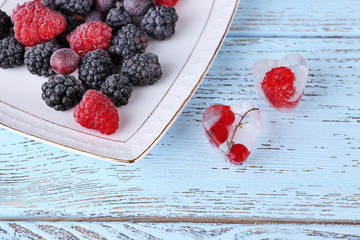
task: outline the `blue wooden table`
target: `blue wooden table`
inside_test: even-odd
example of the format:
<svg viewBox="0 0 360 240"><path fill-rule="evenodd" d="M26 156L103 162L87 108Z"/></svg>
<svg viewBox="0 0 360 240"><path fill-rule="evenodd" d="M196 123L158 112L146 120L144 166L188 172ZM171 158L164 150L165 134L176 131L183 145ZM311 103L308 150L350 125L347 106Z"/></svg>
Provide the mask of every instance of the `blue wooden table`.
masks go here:
<svg viewBox="0 0 360 240"><path fill-rule="evenodd" d="M230 30L211 68L196 92L175 123L159 142L144 158L134 165L122 166L82 156L23 137L0 128L0 239L262 239L360 239L360 80L360 3L354 0L324 1L241 0ZM233 166L223 160L211 147L205 137L201 121L204 110L211 104L218 103L231 105L244 100L251 101L260 107L263 119L261 131L253 152L247 162L241 166ZM309 67L309 76L304 95L297 109L291 114L280 113L270 107L256 95L253 86L252 66L256 60L263 58L279 58L294 51L307 59Z"/></svg>

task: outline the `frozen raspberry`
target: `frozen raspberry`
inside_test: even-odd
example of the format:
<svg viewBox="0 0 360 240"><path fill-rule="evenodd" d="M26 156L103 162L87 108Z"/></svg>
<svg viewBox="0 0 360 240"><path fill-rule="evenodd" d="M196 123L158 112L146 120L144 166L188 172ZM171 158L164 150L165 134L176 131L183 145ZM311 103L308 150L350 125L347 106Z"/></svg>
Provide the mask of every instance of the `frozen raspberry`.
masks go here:
<svg viewBox="0 0 360 240"><path fill-rule="evenodd" d="M175 6L177 4L178 0L155 0L155 5L166 5L168 7Z"/></svg>
<svg viewBox="0 0 360 240"><path fill-rule="evenodd" d="M124 7L127 12L132 16L141 16L145 14L148 10L150 7L154 6L155 2L155 0L124 0Z"/></svg>
<svg viewBox="0 0 360 240"><path fill-rule="evenodd" d="M261 87L265 95L272 105L279 108L286 107L291 107L299 102L297 101L289 101L290 98L295 95L296 91L294 84L295 79L295 75L289 68L285 67L276 67L267 72L261 84Z"/></svg>
<svg viewBox="0 0 360 240"><path fill-rule="evenodd" d="M108 25L103 22L99 21L93 22L87 22L77 27L72 33L68 35L67 39L70 44L70 47L78 53L79 55L96 50L97 49L101 49L106 50L110 43L111 39L112 29Z"/></svg>
<svg viewBox="0 0 360 240"><path fill-rule="evenodd" d="M50 64L53 70L54 71L59 74L63 75L67 75L72 73L77 69L80 59L79 55L73 50L69 48L63 48L58 50L53 53L50 59Z"/></svg>
<svg viewBox="0 0 360 240"><path fill-rule="evenodd" d="M102 93L95 90L88 90L83 97L80 103L76 106L73 114L76 121L82 126L90 129L94 129L99 131L103 134L109 135L113 133L118 129L119 125L118 126L119 119L118 112L113 102L107 96Z"/></svg>
<svg viewBox="0 0 360 240"><path fill-rule="evenodd" d="M55 37L65 30L66 26L66 21L64 17L59 13L53 10L38 2L31 1L25 3L21 5L18 4L14 9L12 13L11 18L14 23L14 30L16 39L20 42L25 46L34 46L38 44L49 40Z"/></svg>

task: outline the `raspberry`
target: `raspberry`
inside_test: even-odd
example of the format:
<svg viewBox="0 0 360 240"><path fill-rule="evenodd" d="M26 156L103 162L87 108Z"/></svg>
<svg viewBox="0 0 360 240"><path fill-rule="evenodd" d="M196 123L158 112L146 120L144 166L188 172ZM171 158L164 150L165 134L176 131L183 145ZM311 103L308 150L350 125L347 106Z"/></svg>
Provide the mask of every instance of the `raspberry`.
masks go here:
<svg viewBox="0 0 360 240"><path fill-rule="evenodd" d="M8 37L1 40L0 41L0 68L6 69L9 68L13 68L24 63L24 53L25 49L23 45L17 41L15 37L11 36L13 37Z"/></svg>
<svg viewBox="0 0 360 240"><path fill-rule="evenodd" d="M295 79L295 75L289 68L285 67L276 67L267 72L261 84L261 87L265 95L272 105L279 108L296 106L300 99L300 98L295 101L288 101L291 97L295 95L296 91L294 84Z"/></svg>
<svg viewBox="0 0 360 240"><path fill-rule="evenodd" d="M168 7L175 6L177 4L178 0L155 0L155 5L166 5Z"/></svg>
<svg viewBox="0 0 360 240"><path fill-rule="evenodd" d="M228 159L232 162L231 163L238 165L244 162L249 156L251 152L242 144L233 144L228 154L227 155Z"/></svg>
<svg viewBox="0 0 360 240"><path fill-rule="evenodd" d="M59 46L51 42L47 42L36 45L35 47L31 47L30 49L25 52L24 58L24 62L26 67L30 72L31 73L39 76L43 76L48 77L55 74L55 73L52 69L50 62L51 57L54 52L59 49Z"/></svg>
<svg viewBox="0 0 360 240"><path fill-rule="evenodd" d="M100 131L100 133L109 135L113 133L118 129L118 125L119 119L118 112L113 102L107 96L102 93L95 90L88 90L83 97L80 103L76 106L73 114L76 121L82 126L90 129L94 129Z"/></svg>
<svg viewBox="0 0 360 240"><path fill-rule="evenodd" d="M114 74L109 76L101 86L101 91L106 95L114 102L116 107L120 107L122 105L126 105L131 95L133 90L133 86L129 81L128 77L126 75L120 74Z"/></svg>
<svg viewBox="0 0 360 240"><path fill-rule="evenodd" d="M73 50L69 48L61 48L63 49L56 50L52 55L50 59L50 64L53 70L54 71L59 74L63 75L67 75L72 73L77 69L80 59L80 58L77 53Z"/></svg>
<svg viewBox="0 0 360 240"><path fill-rule="evenodd" d="M87 22L77 27L67 38L71 48L76 51L79 55L96 50L97 49L101 49L106 50L110 43L111 39L112 29L108 25L103 22L99 21L93 22Z"/></svg>
<svg viewBox="0 0 360 240"><path fill-rule="evenodd" d="M142 54L136 54L136 55L123 63L122 72L126 74L129 78L131 83L134 85L152 85L161 78L162 74L162 70L158 58L154 53L146 52Z"/></svg>
<svg viewBox="0 0 360 240"><path fill-rule="evenodd" d="M145 32L151 37L158 40L162 40L170 38L175 32L175 26L178 19L178 16L174 7L169 8L164 5L160 5L162 6L157 6L150 8L141 21L141 25Z"/></svg>
<svg viewBox="0 0 360 240"><path fill-rule="evenodd" d="M10 17L4 11L0 10L0 39L2 39L6 37L10 32L11 26L12 28L12 23Z"/></svg>
<svg viewBox="0 0 360 240"><path fill-rule="evenodd" d="M53 10L38 2L30 1L32 2L27 2L21 5L18 4L14 9L12 13L11 19L14 23L14 30L16 39L20 42L25 46L34 46L38 44L49 40L55 37L65 30L66 26L66 21L64 17L59 13Z"/></svg>
<svg viewBox="0 0 360 240"><path fill-rule="evenodd" d="M43 83L42 88L41 86L42 92L42 98L49 107L53 108L57 111L64 111L73 107L79 103L85 91L82 85L80 80L71 75L67 76L57 75L55 76L51 76L47 82Z"/></svg>

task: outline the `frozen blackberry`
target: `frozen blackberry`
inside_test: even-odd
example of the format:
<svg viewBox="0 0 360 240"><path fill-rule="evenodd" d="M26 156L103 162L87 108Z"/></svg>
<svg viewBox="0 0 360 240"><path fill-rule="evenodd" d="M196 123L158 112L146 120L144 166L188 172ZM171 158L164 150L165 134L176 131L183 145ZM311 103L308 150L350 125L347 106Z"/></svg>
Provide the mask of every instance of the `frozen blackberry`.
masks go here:
<svg viewBox="0 0 360 240"><path fill-rule="evenodd" d="M101 91L111 99L114 103L116 107L120 107L122 105L126 105L131 95L133 90L133 86L130 82L128 77L126 75L122 74L115 74L108 76L105 81L101 86Z"/></svg>
<svg viewBox="0 0 360 240"><path fill-rule="evenodd" d="M100 49L87 53L81 60L78 69L79 74L79 78L82 82L84 87L87 89L96 89L96 90L100 89L101 85L112 72L113 68L113 64L109 55L107 51Z"/></svg>
<svg viewBox="0 0 360 240"><path fill-rule="evenodd" d="M58 111L64 111L73 107L80 102L85 91L83 85L82 87L81 81L77 79L72 75L65 76L61 75L56 75L50 77L47 82L43 83L42 87L42 98L49 107L53 108Z"/></svg>
<svg viewBox="0 0 360 240"><path fill-rule="evenodd" d="M72 16L65 16L66 21L67 23L65 31L56 37L57 42L62 45L66 47L69 47L69 44L67 40L66 39L67 35L71 33L72 31L76 29L76 27L84 23L84 18L83 18L79 16L76 15Z"/></svg>
<svg viewBox="0 0 360 240"><path fill-rule="evenodd" d="M6 37L10 32L11 26L12 28L12 23L10 17L4 11L0 10L0 39L2 39Z"/></svg>
<svg viewBox="0 0 360 240"><path fill-rule="evenodd" d="M55 4L58 8L63 14L68 16L72 16L76 14L83 16L84 16L89 12L91 7L93 3L93 0L55 0Z"/></svg>
<svg viewBox="0 0 360 240"><path fill-rule="evenodd" d="M109 45L108 50L112 57L115 62L121 62L121 60L125 60L130 58L134 56L135 54L144 52L147 46L147 37L145 33L141 29L137 27L133 24L129 24L126 26L121 28L111 40L110 47Z"/></svg>
<svg viewBox="0 0 360 240"><path fill-rule="evenodd" d="M55 3L55 0L41 0L40 2L47 7L53 10L58 11L59 9Z"/></svg>
<svg viewBox="0 0 360 240"><path fill-rule="evenodd" d="M117 7L109 10L109 12L106 17L105 23L111 27L115 33L122 27L126 26L127 25L132 21L131 17L129 13L125 11L125 9L121 7Z"/></svg>
<svg viewBox="0 0 360 240"><path fill-rule="evenodd" d="M1 40L0 41L0 68L6 69L9 68L13 68L24 63L24 48L22 44L17 41L15 37L11 36L13 37L8 37Z"/></svg>
<svg viewBox="0 0 360 240"><path fill-rule="evenodd" d="M129 77L130 81L133 85L152 85L161 78L162 74L162 70L158 58L155 54L147 52L140 54L136 54L136 55L123 63L122 72Z"/></svg>
<svg viewBox="0 0 360 240"><path fill-rule="evenodd" d="M51 42L46 42L36 45L35 47L31 47L30 49L25 52L24 61L25 65L30 72L31 73L36 75L48 77L55 74L50 64L50 59L52 55L55 51L59 49L58 45Z"/></svg>
<svg viewBox="0 0 360 240"><path fill-rule="evenodd" d="M158 40L169 39L175 32L175 26L178 19L178 16L174 7L169 8L164 5L159 5L161 6L156 6L149 9L145 15L141 23L142 29L151 37Z"/></svg>

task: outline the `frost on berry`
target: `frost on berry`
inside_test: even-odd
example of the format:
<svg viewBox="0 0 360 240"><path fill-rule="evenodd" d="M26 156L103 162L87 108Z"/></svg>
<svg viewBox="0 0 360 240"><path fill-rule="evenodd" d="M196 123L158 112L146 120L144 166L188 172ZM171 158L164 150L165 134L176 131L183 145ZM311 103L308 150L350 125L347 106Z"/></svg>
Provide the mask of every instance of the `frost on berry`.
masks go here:
<svg viewBox="0 0 360 240"><path fill-rule="evenodd" d="M72 33L67 36L67 39L70 45L70 47L80 55L89 52L99 49L106 50L110 43L111 39L112 29L108 25L103 22L99 21L93 22L87 22L82 24L75 29Z"/></svg>
<svg viewBox="0 0 360 240"><path fill-rule="evenodd" d="M73 73L77 68L79 63L80 59L79 55L73 50L69 48L63 48L58 50L53 53L50 59L50 64L53 70L54 71L59 74L66 75Z"/></svg>
<svg viewBox="0 0 360 240"><path fill-rule="evenodd" d="M95 90L88 90L83 97L80 103L76 106L73 114L76 121L83 127L96 130L103 134L109 135L114 133L118 129L119 125L119 119L118 112L116 108L114 103L107 96L102 93Z"/></svg>
<svg viewBox="0 0 360 240"><path fill-rule="evenodd" d="M45 42L55 37L65 30L66 26L66 21L63 15L53 10L38 2L31 1L25 3L21 5L19 4L14 8L12 13L11 18L14 23L14 30L16 39L20 42L25 46L34 46L40 43Z"/></svg>

